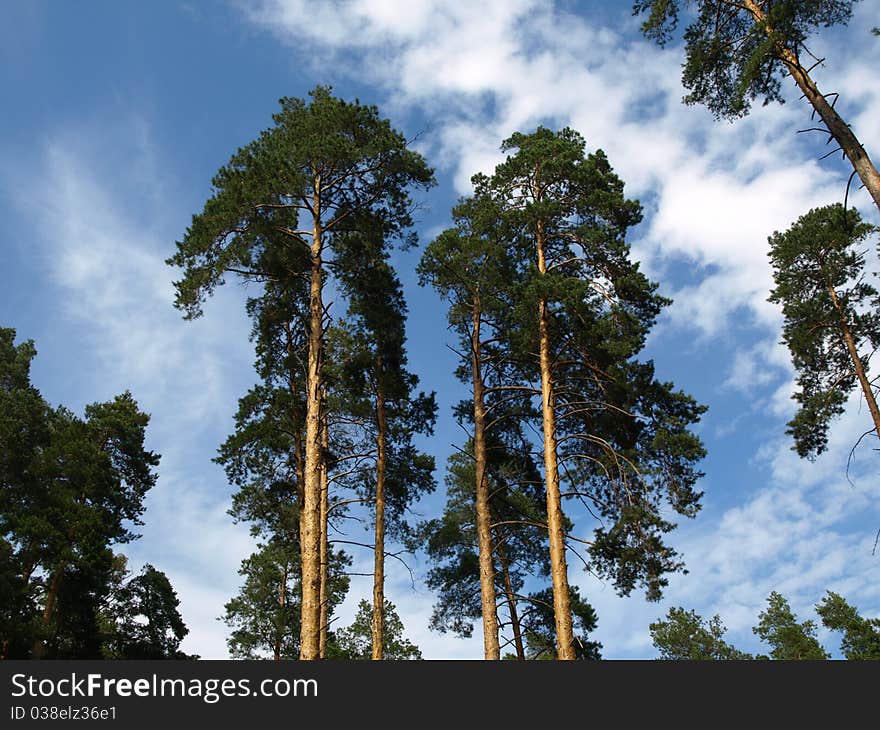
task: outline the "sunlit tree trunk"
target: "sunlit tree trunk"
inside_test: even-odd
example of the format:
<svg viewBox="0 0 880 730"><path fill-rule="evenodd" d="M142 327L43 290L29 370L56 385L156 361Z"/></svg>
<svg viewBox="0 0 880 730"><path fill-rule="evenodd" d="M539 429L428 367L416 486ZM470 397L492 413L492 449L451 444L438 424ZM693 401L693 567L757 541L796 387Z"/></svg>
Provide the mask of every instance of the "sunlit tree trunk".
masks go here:
<svg viewBox="0 0 880 730"><path fill-rule="evenodd" d="M546 495L551 571L558 659L571 660L575 659L565 548L564 525L558 468L557 446L550 341L548 302L542 297L538 306L539 346ZM536 237L538 268L541 275L546 275L545 242L543 227L539 222Z"/></svg>
<svg viewBox="0 0 880 730"><path fill-rule="evenodd" d="M783 63L805 97L819 115L830 133L837 142L871 196L876 206L880 210L880 175L863 147L849 126L840 116L819 90L816 84L791 50L780 40L775 43L775 54ZM769 36L773 33L773 29L767 22L765 13L754 0L742 0L742 7L746 8L757 25L761 25Z"/></svg>
<svg viewBox="0 0 880 730"><path fill-rule="evenodd" d="M323 280L322 261L321 190L320 176L316 174L313 199L313 227L311 251L311 270L309 312L309 329L306 389L306 420L304 497L303 502L301 555L302 565L302 606L300 658L304 660L320 659L320 607L321 493L322 473L325 468L321 437L323 328L324 309L322 295Z"/></svg>
<svg viewBox="0 0 880 730"><path fill-rule="evenodd" d="M485 660L500 660L500 653L491 532L491 519L489 507L489 492L485 435L485 410L481 355L481 315L479 297L475 295L473 305L472 344L472 365L474 408L474 442L476 509L476 525L477 529Z"/></svg>
<svg viewBox="0 0 880 730"><path fill-rule="evenodd" d="M828 289L835 309L840 319L840 327L848 352L853 363L854 371L861 387L874 423L876 433L880 438L880 410L876 401L871 384L866 375L862 361L859 355L853 335L842 306L839 301L837 294L833 286L829 285Z"/></svg>
<svg viewBox="0 0 880 730"><path fill-rule="evenodd" d="M385 481L387 462L386 449L387 430L384 393L381 383L382 377L381 356L378 360L377 375L376 416L377 420L377 448L376 471L374 565L373 607L371 632L372 640L372 660L383 660L383 653L385 624L384 607L385 511Z"/></svg>

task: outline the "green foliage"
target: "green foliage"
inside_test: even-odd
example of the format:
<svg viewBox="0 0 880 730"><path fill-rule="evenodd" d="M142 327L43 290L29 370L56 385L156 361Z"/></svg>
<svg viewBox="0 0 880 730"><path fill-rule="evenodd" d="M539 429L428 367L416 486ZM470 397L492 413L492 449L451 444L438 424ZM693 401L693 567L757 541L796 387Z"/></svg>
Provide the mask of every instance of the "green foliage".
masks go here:
<svg viewBox="0 0 880 730"><path fill-rule="evenodd" d="M652 623L650 629L654 645L660 653L660 658L670 660L728 660L767 659L766 655L752 656L737 649L724 640L725 628L717 615L707 622L695 612L671 607L665 619ZM816 638L816 623L810 620L799 623L788 602L783 596L774 591L768 596L766 609L760 613L753 632L771 648L770 660L825 660L831 658ZM827 597L815 607L826 627L843 633L842 650L847 659L880 659L880 619L866 620L839 595L829 592Z"/></svg>
<svg viewBox="0 0 880 730"><path fill-rule="evenodd" d="M743 660L755 658L750 655L740 651L724 640L725 628L719 616L706 621L693 611L689 611L682 608L670 608L665 619L652 623L649 627L654 645L660 654L660 659L669 660Z"/></svg>
<svg viewBox="0 0 880 730"><path fill-rule="evenodd" d="M771 658L777 660L825 660L830 656L819 643L816 637L816 623L809 620L799 624L786 599L775 591L768 596L767 609L758 615L759 622L753 629L754 633L771 647Z"/></svg>
<svg viewBox="0 0 880 730"><path fill-rule="evenodd" d="M475 178L477 194L493 198L496 210L495 235L504 241L519 273L511 295L513 304L503 324L504 355L517 363L520 382L535 382L537 375L537 312L542 301L548 310L559 458L568 494L586 501L605 524L594 532L590 554L593 569L612 580L622 595L643 584L650 599L659 599L668 574L683 568L677 554L663 542L663 535L676 525L661 516L664 502L680 515L691 517L698 511L701 494L693 488L700 475L694 464L705 455L701 442L689 429L706 409L668 383L655 379L653 363L636 359L661 308L668 303L631 259L626 232L641 220L640 204L624 196L624 186L602 151L586 154L584 138L570 128L555 132L541 127L532 134L514 134L501 146L509 155L490 178ZM541 238L546 269L542 274L536 263L536 245Z"/></svg>
<svg viewBox="0 0 880 730"><path fill-rule="evenodd" d="M527 607L521 616L526 646L526 660L554 660L556 656L555 624L552 589L547 588L531 594L526 599ZM569 596L575 634L574 640L575 658L579 660L600 660L601 643L588 640L587 635L597 628L597 616L592 606L583 599L575 586L569 586Z"/></svg>
<svg viewBox="0 0 880 730"><path fill-rule="evenodd" d="M838 594L829 591L826 597L816 606L816 610L826 628L842 633L841 650L847 660L880 660L880 619L867 619L860 616L857 609L849 604Z"/></svg>
<svg viewBox="0 0 880 730"><path fill-rule="evenodd" d="M22 574L20 561L15 554L13 547L6 539L0 537L0 657L5 658L27 656L38 630L38 615L34 593L27 580Z"/></svg>
<svg viewBox="0 0 880 730"><path fill-rule="evenodd" d="M686 60L683 68L682 83L689 92L684 99L687 104L704 104L716 118L735 119L748 113L753 101L782 102L781 81L786 72L778 48L785 48L798 58L806 52L805 43L817 29L848 23L855 0L784 0L760 4L767 15L762 22L757 22L745 4L723 0L696 0L696 16L684 32ZM635 0L632 13L644 16L642 32L663 46L673 37L678 26L681 2L677 0Z"/></svg>
<svg viewBox="0 0 880 730"><path fill-rule="evenodd" d="M232 658L253 659L272 658L277 652L278 658L297 659L300 649L301 591L301 566L298 540L279 535L270 540L242 562L239 573L244 579L238 594L226 604L223 620L231 630L227 642ZM341 550L331 554L328 579L329 616L342 601L348 591L349 579L345 572L351 561Z"/></svg>
<svg viewBox="0 0 880 730"><path fill-rule="evenodd" d="M57 605L50 627L44 627L33 617L35 628L31 636L45 640L45 658L56 659L198 659L193 655L188 655L178 648L188 630L178 610L179 600L166 575L149 564L135 577L127 572L125 556L104 549L93 554L88 561L83 560L63 566L57 598Z"/></svg>
<svg viewBox="0 0 880 730"><path fill-rule="evenodd" d="M368 601L360 600L354 622L349 626L336 631L337 648L331 656L328 651L328 658L356 660L370 660L372 656L372 639L371 635L372 609ZM405 637L403 624L393 604L386 599L384 605L385 629L383 640L383 655L385 660L422 660L421 651Z"/></svg>
<svg viewBox="0 0 880 730"><path fill-rule="evenodd" d="M141 524L145 496L155 483L159 456L145 448L145 435L150 416L142 412L128 391L107 402L88 405L82 418L62 406L51 408L29 382L30 362L37 352L31 342L14 345L15 331L0 329L0 548L0 578L8 587L0 601L3 635L0 640L9 656L27 656L32 644L42 645L51 656L100 657L106 637L100 616L112 588L113 545L129 542L137 537L132 528ZM42 619L42 613L48 604L53 606Z"/></svg>
<svg viewBox="0 0 880 730"><path fill-rule="evenodd" d="M447 316L451 327L458 333L469 350L474 306L477 306L482 324L491 330L499 326L504 309L510 304L510 291L517 275L515 259L509 256L503 239L497 235L499 209L487 190L488 178L478 175L472 178L478 189L473 197L461 199L452 210L453 227L442 232L426 247L417 269L421 285L431 284L449 306ZM470 371L458 375L466 382L470 382Z"/></svg>
<svg viewBox="0 0 880 730"><path fill-rule="evenodd" d="M201 213L196 215L168 264L184 268L183 278L176 282L176 305L189 318L200 316L202 303L230 272L256 282L279 277L293 279L309 267L314 230L321 230L321 245L340 253L350 233L370 231L388 239L398 237L407 242L406 229L412 224L409 187L430 187L434 175L419 154L408 149L404 137L379 115L375 107L346 102L333 96L327 87L316 87L310 94L310 102L292 98L280 99L281 111L272 116L276 124L237 152L212 180L212 194ZM299 229L300 217L309 221L306 230Z"/></svg>
<svg viewBox="0 0 880 730"><path fill-rule="evenodd" d="M856 344L872 353L880 343L880 315L876 311L877 290L865 280L865 252L861 247L876 228L864 222L855 209L845 211L840 204L812 209L783 233L775 232L770 238L770 260L773 268L775 285L768 300L781 304L784 317L783 341L789 348L797 374L798 391L794 397L800 407L787 429L794 439L794 447L801 456L813 457L826 450L830 422L842 413L849 393L857 386L854 364L845 342L845 328L850 331ZM867 373L870 355L860 355L862 364Z"/></svg>
<svg viewBox="0 0 880 730"><path fill-rule="evenodd" d="M166 575L148 563L140 573L118 586L112 595L112 634L104 653L107 658L142 659L193 659L198 657L187 655L178 646L189 632L179 612L179 599Z"/></svg>

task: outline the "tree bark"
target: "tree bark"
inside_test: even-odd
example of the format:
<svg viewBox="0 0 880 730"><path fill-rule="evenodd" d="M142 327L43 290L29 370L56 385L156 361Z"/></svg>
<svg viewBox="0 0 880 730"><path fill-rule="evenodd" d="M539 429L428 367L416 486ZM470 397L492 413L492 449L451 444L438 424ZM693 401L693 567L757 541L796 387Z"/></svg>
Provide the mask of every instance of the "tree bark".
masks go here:
<svg viewBox="0 0 880 730"><path fill-rule="evenodd" d="M385 483L387 462L386 447L387 430L384 395L382 384L382 364L381 357L377 357L377 393L376 398L377 442L375 515L374 575L372 623L371 627L372 649L372 660L380 660L384 659L384 634L385 630L384 597Z"/></svg>
<svg viewBox="0 0 880 730"><path fill-rule="evenodd" d="M295 431L293 436L294 454L294 463L296 482L297 514L297 530L293 538L301 547L305 538L304 528L305 500L305 474L304 441L298 418L299 414L295 411L291 414L291 421L294 425ZM293 337L289 321L285 322L286 344L289 366L288 379L288 386L294 404L299 396L297 389L297 380L293 364Z"/></svg>
<svg viewBox="0 0 880 730"><path fill-rule="evenodd" d="M319 655L321 659L326 659L326 653L328 629L329 595L328 589L329 561L328 517L329 499L329 477L326 465L326 456L329 445L329 436L326 409L322 419L322 449L325 456L325 466L321 474L320 526L321 531L320 540L320 635Z"/></svg>
<svg viewBox="0 0 880 730"><path fill-rule="evenodd" d="M510 576L509 566L503 546L499 540L498 547L499 562L501 567L504 583L504 587L511 623L517 660L522 661L526 659L520 621L516 607L516 597L512 587L512 582Z"/></svg>
<svg viewBox="0 0 880 730"><path fill-rule="evenodd" d="M542 409L547 515L557 648L557 659L562 660L575 660L564 535L564 523L559 480L552 369L552 358L550 349L549 312L547 300L542 297L538 304L539 349L541 381ZM539 222L536 237L539 273L546 276L546 267L543 226Z"/></svg>
<svg viewBox="0 0 880 730"><path fill-rule="evenodd" d="M871 196L876 206L880 211L880 174L870 159L866 151L850 128L837 112L828 102L806 70L801 64L794 52L778 40L775 45L775 53L785 66L805 97L817 112L832 136L838 143ZM763 25L767 34L772 34L773 29L766 21L766 15L754 0L743 0L743 4L757 24Z"/></svg>
<svg viewBox="0 0 880 730"><path fill-rule="evenodd" d="M46 602L41 617L41 623L44 630L48 628L54 614L63 574L64 568L64 563L56 568L52 575L46 595ZM32 659L42 659L45 653L46 646L44 639L36 639L32 648Z"/></svg>
<svg viewBox="0 0 880 730"><path fill-rule="evenodd" d="M871 414L877 436L880 438L880 411L870 383L865 372L858 350L844 311L840 303L836 292L833 286L828 286L833 305L839 316L841 330L850 356L853 363L854 371L858 379Z"/></svg>
<svg viewBox="0 0 880 730"><path fill-rule="evenodd" d="M485 410L481 352L481 310L479 296L475 294L473 304L472 343L471 354L474 406L474 437L476 516L484 641L484 655L486 660L500 660L500 653L494 570L492 555L491 520L489 505L486 444L485 439Z"/></svg>
<svg viewBox="0 0 880 730"><path fill-rule="evenodd" d="M322 369L323 343L323 322L324 310L322 298L323 277L322 264L321 187L320 175L316 175L313 199L313 238L311 248L311 273L310 288L308 361L306 383L306 423L304 483L301 554L302 568L302 607L300 660L316 660L320 658L320 510L322 473L325 467L321 445Z"/></svg>
<svg viewBox="0 0 880 730"><path fill-rule="evenodd" d="M286 562L282 572L281 584L279 588L279 620L276 624L276 634L273 648L274 658L277 661L281 659L282 632L284 631L284 611L286 607L288 573L289 567Z"/></svg>

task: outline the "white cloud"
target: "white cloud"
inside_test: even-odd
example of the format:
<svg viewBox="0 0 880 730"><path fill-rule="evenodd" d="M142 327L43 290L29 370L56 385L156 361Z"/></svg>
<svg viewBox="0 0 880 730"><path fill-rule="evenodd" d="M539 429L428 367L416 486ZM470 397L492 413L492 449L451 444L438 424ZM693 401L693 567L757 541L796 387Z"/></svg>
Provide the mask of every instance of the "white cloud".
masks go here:
<svg viewBox="0 0 880 730"><path fill-rule="evenodd" d="M766 340L758 343L750 349L740 349L735 353L729 374L723 385L745 394L752 394L777 381L781 375L790 375L792 370L789 353L785 346L771 340Z"/></svg>
<svg viewBox="0 0 880 730"><path fill-rule="evenodd" d="M248 16L296 48L305 38L331 51L356 51L362 59L351 65L352 73L387 88L390 109L419 106L430 115L432 141L426 143L434 158L454 171L455 187L466 193L472 173L489 170L500 159L499 142L513 132L542 123L573 125L585 135L589 148L603 147L634 195L656 194L655 215L650 217L640 250L664 259L675 255L716 270L698 284L675 291L671 322L714 334L738 308L745 307L764 325L775 324L773 308L765 302L770 282L766 237L786 227L807 208L843 198L841 169L819 164L820 142L805 152L794 131L809 124L808 107L795 98L785 106L756 107L750 116L734 124L715 123L705 109L680 105L680 48L661 50L632 35L636 22L621 11L622 26L612 30L563 11L548 2L509 2L469 3L343 2L321 5L319 18L311 18L314 8L296 0L267 0ZM849 106L865 128L880 100L872 69L854 51L847 55L838 50L841 87L852 93ZM854 199L866 202L863 192Z"/></svg>

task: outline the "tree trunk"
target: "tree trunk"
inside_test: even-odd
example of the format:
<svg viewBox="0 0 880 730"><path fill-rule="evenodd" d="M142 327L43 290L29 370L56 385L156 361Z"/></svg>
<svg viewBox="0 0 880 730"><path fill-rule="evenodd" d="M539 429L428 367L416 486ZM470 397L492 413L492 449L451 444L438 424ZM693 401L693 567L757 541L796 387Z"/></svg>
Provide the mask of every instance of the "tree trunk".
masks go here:
<svg viewBox="0 0 880 730"><path fill-rule="evenodd" d="M555 429L555 411L552 372L552 359L550 351L549 313L546 299L541 298L538 308L539 340L546 495L551 571L558 660L575 660L565 548L564 525L558 470L557 443ZM539 222L536 237L539 271L542 276L546 274L543 227Z"/></svg>
<svg viewBox="0 0 880 730"><path fill-rule="evenodd" d="M510 575L509 566L503 546L499 540L498 545L499 562L501 567L504 583L504 587L511 623L517 660L522 661L526 659L520 621L516 607L516 597L512 587Z"/></svg>
<svg viewBox="0 0 880 730"><path fill-rule="evenodd" d="M41 618L42 630L47 631L54 614L63 574L64 568L64 563L56 568L51 577L46 597L46 601ZM46 647L44 639L36 639L32 648L32 659L42 659L45 653Z"/></svg>
<svg viewBox="0 0 880 730"><path fill-rule="evenodd" d="M473 305L472 345L471 352L474 404L474 438L476 513L484 642L485 660L500 660L500 653L494 570L492 555L491 520L489 505L489 492L485 435L485 410L481 352L481 314L479 297L475 295Z"/></svg>
<svg viewBox="0 0 880 730"><path fill-rule="evenodd" d="M372 645L372 660L383 660L385 622L384 609L384 582L385 500L386 446L387 425L386 420L384 394L382 386L382 364L380 356L377 360L377 392L376 401L377 435L376 484L375 507L376 512L375 523L373 606L371 631Z"/></svg>
<svg viewBox="0 0 880 730"><path fill-rule="evenodd" d="M281 660L281 647L283 638L282 634L284 630L284 614L286 606L287 586L289 566L285 563L282 574L281 584L279 590L279 620L276 625L276 634L274 644L274 660Z"/></svg>
<svg viewBox="0 0 880 730"><path fill-rule="evenodd" d="M322 473L325 467L321 445L322 367L323 346L322 245L320 176L316 175L313 202L313 236L311 254L308 361L306 383L306 426L301 555L302 567L302 607L300 660L315 660L320 658L320 510Z"/></svg>
<svg viewBox="0 0 880 730"><path fill-rule="evenodd" d="M806 98L813 107L827 127L829 132L839 145L871 196L876 206L880 210L880 175L868 155L866 151L850 128L826 99L792 50L785 46L780 40L775 45L775 53L782 62ZM768 35L774 30L766 22L766 15L754 0L743 0L744 5L756 23L763 24Z"/></svg>
<svg viewBox="0 0 880 730"><path fill-rule="evenodd" d="M299 415L295 410L291 415L291 421L295 426L295 432L293 436L294 454L294 463L296 482L297 512L297 531L292 537L299 546L303 544L305 537L304 530L305 498L305 480L304 443L302 430L299 426ZM288 386L294 404L299 396L297 389L297 380L293 364L293 338L289 321L285 322L286 344L289 366L288 379Z"/></svg>
<svg viewBox="0 0 880 730"><path fill-rule="evenodd" d="M328 629L329 594L328 589L329 561L328 517L329 497L329 477L326 465L326 456L329 445L329 435L326 411L322 419L322 449L325 456L325 467L322 471L321 478L320 526L321 530L320 542L320 635L319 654L321 659L326 659L326 652Z"/></svg>
<svg viewBox="0 0 880 730"><path fill-rule="evenodd" d="M829 292L834 306L840 319L840 327L850 356L853 363L854 371L859 381L870 412L873 420L876 434L880 439L880 412L870 382L867 377L853 336L844 311L840 303L836 292L833 286L829 285Z"/></svg>

